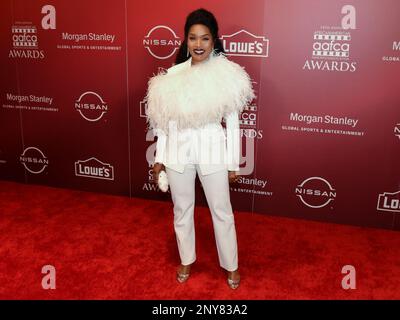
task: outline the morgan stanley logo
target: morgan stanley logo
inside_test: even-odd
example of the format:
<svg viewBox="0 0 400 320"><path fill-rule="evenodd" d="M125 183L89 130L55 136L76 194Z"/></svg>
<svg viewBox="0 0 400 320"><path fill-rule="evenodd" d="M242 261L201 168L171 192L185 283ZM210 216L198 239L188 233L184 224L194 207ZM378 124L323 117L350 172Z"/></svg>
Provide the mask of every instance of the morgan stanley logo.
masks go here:
<svg viewBox="0 0 400 320"><path fill-rule="evenodd" d="M231 35L224 35L220 37L227 55L232 56L238 56L261 57L268 57L269 45L269 40L262 36L258 36L254 35L247 31L243 29Z"/></svg>
<svg viewBox="0 0 400 320"><path fill-rule="evenodd" d="M321 208L326 206L332 201L336 198L336 192L335 190L328 181L320 177L310 177L297 186L295 190L296 194L305 205L311 208Z"/></svg>
<svg viewBox="0 0 400 320"><path fill-rule="evenodd" d="M400 191L395 192L391 193L387 192L382 193L384 194L379 194L379 196L377 206L377 210L394 212L399 213L400 213Z"/></svg>
<svg viewBox="0 0 400 320"><path fill-rule="evenodd" d="M31 173L35 174L39 174L43 172L49 164L49 160L47 158L41 150L35 147L29 147L25 149L20 157L20 162L24 165L25 169Z"/></svg>
<svg viewBox="0 0 400 320"><path fill-rule="evenodd" d="M78 160L75 164L75 175L77 176L93 178L108 180L114 180L114 167L109 164L101 162L101 161L93 157L86 160Z"/></svg>
<svg viewBox="0 0 400 320"><path fill-rule="evenodd" d="M94 122L100 120L108 110L109 108L107 104L100 95L94 92L90 91L83 93L75 103L75 108L86 121Z"/></svg>
<svg viewBox="0 0 400 320"><path fill-rule="evenodd" d="M167 26L159 25L152 28L148 33L143 40L143 45L154 58L163 60L172 57L179 48L181 44L181 40L179 38L173 30Z"/></svg>

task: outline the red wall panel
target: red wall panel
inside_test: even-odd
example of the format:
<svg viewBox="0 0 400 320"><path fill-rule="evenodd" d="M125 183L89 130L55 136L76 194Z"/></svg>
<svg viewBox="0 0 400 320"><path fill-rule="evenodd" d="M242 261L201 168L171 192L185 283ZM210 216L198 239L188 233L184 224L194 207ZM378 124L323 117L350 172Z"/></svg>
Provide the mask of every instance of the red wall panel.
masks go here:
<svg viewBox="0 0 400 320"><path fill-rule="evenodd" d="M400 55L399 2L394 0L374 1L320 1L314 0L252 1L250 5L241 1L166 1L139 2L119 0L113 2L88 0L77 3L11 0L1 2L1 39L0 178L107 193L170 200L170 194L160 192L150 177L155 148L154 136L146 130L145 97L148 79L162 68L170 67L184 35L183 25L188 12L200 7L212 10L220 24L220 35L230 59L244 66L251 76L257 97L241 115L242 149L241 180L230 188L234 209L274 215L394 229L400 229L400 172L398 164L400 141L400 110L399 79ZM206 205L199 183L196 203Z"/></svg>

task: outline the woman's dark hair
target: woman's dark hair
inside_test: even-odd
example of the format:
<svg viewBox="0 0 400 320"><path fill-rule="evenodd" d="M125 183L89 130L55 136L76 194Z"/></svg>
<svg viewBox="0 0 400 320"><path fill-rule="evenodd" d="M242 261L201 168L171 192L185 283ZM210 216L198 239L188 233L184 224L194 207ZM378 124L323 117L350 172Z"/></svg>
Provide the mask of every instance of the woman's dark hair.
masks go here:
<svg viewBox="0 0 400 320"><path fill-rule="evenodd" d="M187 40L189 31L192 26L196 24L200 24L206 26L210 30L212 37L215 42L214 47L214 51L217 53L224 53L223 45L218 35L218 24L216 19L212 13L202 8L192 11L187 17L184 29L185 37L184 41L182 42L177 54L175 64L178 64L187 61L190 57L187 56Z"/></svg>

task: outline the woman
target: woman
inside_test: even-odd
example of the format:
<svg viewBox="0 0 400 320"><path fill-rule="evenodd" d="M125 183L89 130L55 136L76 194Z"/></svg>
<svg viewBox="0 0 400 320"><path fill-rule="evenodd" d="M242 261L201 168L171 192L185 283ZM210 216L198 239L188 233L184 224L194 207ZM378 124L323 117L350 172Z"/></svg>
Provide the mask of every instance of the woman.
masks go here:
<svg viewBox="0 0 400 320"><path fill-rule="evenodd" d="M218 35L218 24L212 13L204 9L198 9L188 15L185 25L185 38L178 52L175 65L166 72L150 78L147 96L147 115L149 126L157 137L155 164L153 168L154 180L158 181L159 172L166 170L174 206L174 225L181 262L177 272L177 280L182 283L189 278L191 266L196 261L194 219L195 185L196 171L199 176L211 211L220 265L227 271L227 282L231 289L238 288L240 281L238 266L237 241L234 221L229 192L229 184L238 181L240 146L239 114L247 104L253 100L254 96L249 76L242 67L228 60L223 54L224 50ZM226 123L226 131L221 124L223 118Z"/></svg>

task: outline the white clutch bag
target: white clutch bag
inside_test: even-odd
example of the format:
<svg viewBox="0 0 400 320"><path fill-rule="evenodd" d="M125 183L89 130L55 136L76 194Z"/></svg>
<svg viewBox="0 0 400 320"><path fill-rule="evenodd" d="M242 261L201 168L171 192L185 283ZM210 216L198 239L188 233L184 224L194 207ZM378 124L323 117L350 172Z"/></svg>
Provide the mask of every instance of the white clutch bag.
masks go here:
<svg viewBox="0 0 400 320"><path fill-rule="evenodd" d="M158 178L158 185L160 190L164 192L167 192L169 187L168 178L166 173L163 169L162 171L160 171Z"/></svg>

